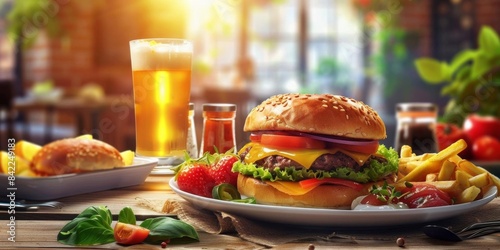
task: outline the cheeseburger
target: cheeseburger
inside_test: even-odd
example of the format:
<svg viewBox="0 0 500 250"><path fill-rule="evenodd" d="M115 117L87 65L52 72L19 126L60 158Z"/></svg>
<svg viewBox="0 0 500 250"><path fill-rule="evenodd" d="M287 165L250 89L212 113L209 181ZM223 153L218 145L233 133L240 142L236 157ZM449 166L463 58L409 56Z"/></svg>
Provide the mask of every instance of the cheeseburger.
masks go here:
<svg viewBox="0 0 500 250"><path fill-rule="evenodd" d="M398 167L398 156L396 151L379 144L379 140L386 138L386 130L383 121L371 107L353 99L342 96L327 94L283 94L271 97L251 110L245 121L244 131L251 132L250 142L240 149L239 154L241 160L233 165L233 171L239 173L237 185L238 191L242 194L256 199L257 203L292 206L338 208L349 208L355 198L369 193L369 189L377 182L394 181Z"/></svg>

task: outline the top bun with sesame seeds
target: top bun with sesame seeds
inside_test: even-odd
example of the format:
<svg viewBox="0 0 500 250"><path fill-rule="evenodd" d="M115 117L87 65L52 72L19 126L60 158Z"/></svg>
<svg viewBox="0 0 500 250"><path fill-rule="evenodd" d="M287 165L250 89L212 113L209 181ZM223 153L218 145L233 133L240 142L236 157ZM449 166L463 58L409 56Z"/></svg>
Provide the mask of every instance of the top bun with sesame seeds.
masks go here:
<svg viewBox="0 0 500 250"><path fill-rule="evenodd" d="M245 131L292 131L345 137L356 139L365 139L380 140L386 138L386 129L384 123L376 111L362 102L342 96L327 94L283 94L271 97L253 109L247 117L244 128Z"/></svg>
<svg viewBox="0 0 500 250"><path fill-rule="evenodd" d="M34 157L31 164L31 169L39 175L46 176L102 170L125 166L122 157L117 149L106 143L98 140L77 138L69 138L55 141L44 145Z"/></svg>
<svg viewBox="0 0 500 250"><path fill-rule="evenodd" d="M393 182L398 168L398 153L379 144L379 140L387 138L385 124L375 110L363 103L343 96L327 94L283 94L271 97L257 106L249 113L245 122L244 130L251 133L250 138L251 142L242 147L239 152L240 161L234 164L232 170L239 173L237 185L238 191L243 195L255 198L257 203L266 204L307 207L350 208L351 203L356 197L368 194L373 184L383 182Z"/></svg>

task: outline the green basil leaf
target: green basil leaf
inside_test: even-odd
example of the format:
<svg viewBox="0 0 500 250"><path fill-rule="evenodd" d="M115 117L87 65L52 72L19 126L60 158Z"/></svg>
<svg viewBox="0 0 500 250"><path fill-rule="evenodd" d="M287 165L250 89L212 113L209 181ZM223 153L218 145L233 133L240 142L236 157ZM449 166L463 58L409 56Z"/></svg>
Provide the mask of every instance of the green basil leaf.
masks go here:
<svg viewBox="0 0 500 250"><path fill-rule="evenodd" d="M190 225L180 220L168 217L159 217L147 219L140 224L140 226L149 229L150 231L148 238L144 242L152 244L157 244L167 239L169 239L171 243L178 243L183 242L183 243L199 241L199 236L195 229Z"/></svg>
<svg viewBox="0 0 500 250"><path fill-rule="evenodd" d="M94 245L110 243L114 241L113 230L111 226L112 220L112 215L109 209L105 206L92 206L87 208L74 219L63 227L58 234L57 238L58 242L69 245Z"/></svg>
<svg viewBox="0 0 500 250"><path fill-rule="evenodd" d="M125 207L119 212L118 221L124 223L135 225L136 223L136 217L131 208L127 206L128 207Z"/></svg>
<svg viewBox="0 0 500 250"><path fill-rule="evenodd" d="M103 225L102 222L103 222L102 217L96 215L95 217L81 221L76 228L74 234L73 232L67 240L63 242L59 241L59 242L70 245L79 246L83 246L100 245L114 242L114 232L110 225Z"/></svg>
<svg viewBox="0 0 500 250"><path fill-rule="evenodd" d="M447 63L443 62L430 58L420 58L415 60L415 65L418 72L421 77L425 81L429 83L440 83L449 79L449 67Z"/></svg>

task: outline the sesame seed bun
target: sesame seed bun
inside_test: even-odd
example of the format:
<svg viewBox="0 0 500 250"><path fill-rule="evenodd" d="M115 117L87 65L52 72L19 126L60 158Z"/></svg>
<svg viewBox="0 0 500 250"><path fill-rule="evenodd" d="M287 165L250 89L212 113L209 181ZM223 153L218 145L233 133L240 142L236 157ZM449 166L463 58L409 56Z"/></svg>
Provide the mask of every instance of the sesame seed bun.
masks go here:
<svg viewBox="0 0 500 250"><path fill-rule="evenodd" d="M362 102L342 96L329 94L282 94L273 96L254 108L252 110L247 117L244 127L244 131L274 131L278 130L285 131L294 131L344 137L355 139L362 139L379 140L387 138L386 131L384 123L376 111Z"/></svg>
<svg viewBox="0 0 500 250"><path fill-rule="evenodd" d="M42 147L39 152L35 155L31 164L31 169L39 175L46 176L90 171L110 169L125 166L119 151L112 146L104 142L92 139L71 138L69 139L64 139L52 142Z"/></svg>

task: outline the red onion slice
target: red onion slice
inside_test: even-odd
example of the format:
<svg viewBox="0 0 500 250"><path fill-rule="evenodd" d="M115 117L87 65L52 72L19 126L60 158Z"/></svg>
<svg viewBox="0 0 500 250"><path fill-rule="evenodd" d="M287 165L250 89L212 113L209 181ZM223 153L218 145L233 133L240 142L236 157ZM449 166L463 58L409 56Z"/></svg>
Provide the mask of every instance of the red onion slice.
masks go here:
<svg viewBox="0 0 500 250"><path fill-rule="evenodd" d="M278 134L287 135L285 134L291 135L308 137L313 139L334 143L348 145L366 146L376 144L380 143L376 140L365 140L347 139L343 139L338 137L326 136L301 132L291 131L255 131L251 133L255 135L268 134Z"/></svg>

